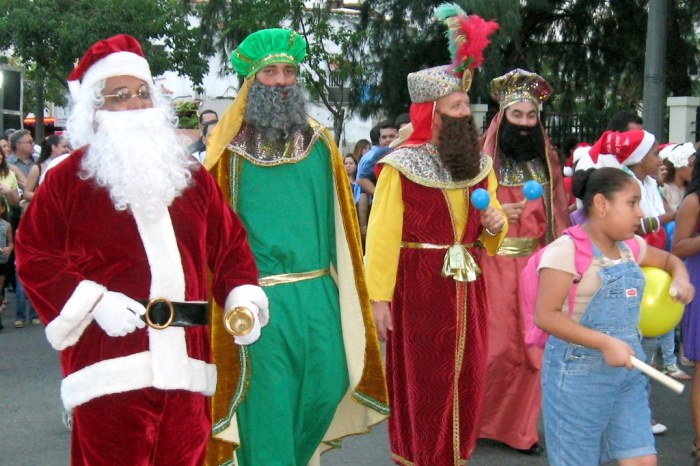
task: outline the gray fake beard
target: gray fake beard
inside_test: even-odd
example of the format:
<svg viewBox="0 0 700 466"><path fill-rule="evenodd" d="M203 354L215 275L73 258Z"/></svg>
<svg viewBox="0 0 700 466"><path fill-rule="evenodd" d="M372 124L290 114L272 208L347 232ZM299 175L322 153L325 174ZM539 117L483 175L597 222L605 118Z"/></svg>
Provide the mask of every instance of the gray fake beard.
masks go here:
<svg viewBox="0 0 700 466"><path fill-rule="evenodd" d="M264 141L273 142L286 140L297 131L308 131L310 127L307 118L306 107L306 98L303 92L303 88L299 82L289 86L267 86L255 81L250 88L247 105L243 121L262 135ZM281 97L282 93L287 93L286 98Z"/></svg>

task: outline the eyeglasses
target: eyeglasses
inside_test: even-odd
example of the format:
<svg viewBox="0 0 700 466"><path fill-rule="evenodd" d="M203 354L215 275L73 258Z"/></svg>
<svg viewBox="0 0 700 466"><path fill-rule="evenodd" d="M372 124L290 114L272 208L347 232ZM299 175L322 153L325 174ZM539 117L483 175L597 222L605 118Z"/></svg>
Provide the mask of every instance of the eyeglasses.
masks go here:
<svg viewBox="0 0 700 466"><path fill-rule="evenodd" d="M141 101L150 100L151 96L149 86L145 84L140 87L136 93L132 94L129 89L125 88L120 89L117 93L109 95L104 95L103 98L111 98L115 99L119 103L125 103L135 97L138 97Z"/></svg>

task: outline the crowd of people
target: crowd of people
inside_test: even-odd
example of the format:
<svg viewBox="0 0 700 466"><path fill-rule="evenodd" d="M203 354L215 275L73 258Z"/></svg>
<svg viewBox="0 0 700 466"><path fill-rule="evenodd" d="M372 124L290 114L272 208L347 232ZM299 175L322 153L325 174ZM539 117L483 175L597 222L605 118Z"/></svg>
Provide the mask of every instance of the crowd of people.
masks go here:
<svg viewBox="0 0 700 466"><path fill-rule="evenodd" d="M62 356L61 398L72 426L71 459L73 465L320 465L321 454L349 435L365 433L387 418L392 461L400 465L455 466L468 463L480 438L496 440L527 456L546 453L551 465L591 465L614 460L626 465L656 465L655 435L668 429L650 412L648 379L632 366L631 355L645 360L677 380L690 380L675 355L682 339L681 363L696 364L691 400L695 432L700 435L700 308L692 299L699 282L700 171L695 143L660 144L634 112L620 113L595 143L571 147L570 170L565 170L540 119L540 108L555 92L543 76L517 68L491 81L491 95L500 107L483 136L477 130L467 93L496 25L446 3L435 11L448 30L452 63L409 73L410 112L380 122L343 157L329 131L306 113L306 96L297 74L308 50L304 37L289 29L265 29L249 35L231 54L232 65L243 81L237 97L221 117L211 110L200 112L199 139L189 146L173 125L173 108L154 85L149 65L136 38L123 34L100 41L88 49L68 78L72 101L66 136L48 135L37 150L30 132L18 129L0 141L0 289L13 289L17 300L16 328L45 323L47 340ZM659 337L642 338L638 327L645 279L640 266L661 268L671 275L674 299L688 305L681 325ZM535 285L534 323L549 335L543 348L529 343L523 292ZM534 284L519 279L536 257L539 277ZM580 243L590 245L589 263L580 269ZM543 189L533 197L522 190L533 181ZM541 439L536 425L542 414L546 438Z"/></svg>

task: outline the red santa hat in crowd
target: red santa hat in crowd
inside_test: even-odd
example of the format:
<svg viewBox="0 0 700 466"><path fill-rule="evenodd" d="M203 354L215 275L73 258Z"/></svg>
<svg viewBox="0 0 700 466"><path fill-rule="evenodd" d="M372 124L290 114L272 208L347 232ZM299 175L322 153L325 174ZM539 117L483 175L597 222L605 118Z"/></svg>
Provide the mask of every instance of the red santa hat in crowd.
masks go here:
<svg viewBox="0 0 700 466"><path fill-rule="evenodd" d="M68 78L68 85L72 98L77 98L81 88L88 87L110 77L127 74L151 83L152 79L150 68L139 43L134 37L124 34L120 34L110 38L98 41L89 48L80 60L78 64Z"/></svg>
<svg viewBox="0 0 700 466"><path fill-rule="evenodd" d="M587 156L591 146L588 142L579 142L575 147L567 161L566 165L563 170L564 176L569 177L573 176L574 168L581 159L582 157Z"/></svg>
<svg viewBox="0 0 700 466"><path fill-rule="evenodd" d="M647 131L641 130L634 130L624 132L608 131L604 132L597 142L590 148L589 155L594 164L598 164L598 156L605 154L614 156L621 165L630 166L640 163L645 156L649 153L655 142L655 136Z"/></svg>

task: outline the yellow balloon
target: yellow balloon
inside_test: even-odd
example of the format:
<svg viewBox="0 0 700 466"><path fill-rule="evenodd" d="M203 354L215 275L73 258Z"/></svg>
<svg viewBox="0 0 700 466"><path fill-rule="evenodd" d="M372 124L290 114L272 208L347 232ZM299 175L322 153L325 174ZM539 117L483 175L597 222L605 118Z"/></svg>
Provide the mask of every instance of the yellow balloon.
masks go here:
<svg viewBox="0 0 700 466"><path fill-rule="evenodd" d="M639 326L643 336L648 337L660 336L669 332L680 322L685 308L683 304L672 299L669 292L672 277L665 271L655 267L641 267L646 279L646 283L640 308L640 321Z"/></svg>

